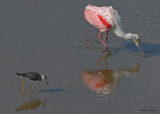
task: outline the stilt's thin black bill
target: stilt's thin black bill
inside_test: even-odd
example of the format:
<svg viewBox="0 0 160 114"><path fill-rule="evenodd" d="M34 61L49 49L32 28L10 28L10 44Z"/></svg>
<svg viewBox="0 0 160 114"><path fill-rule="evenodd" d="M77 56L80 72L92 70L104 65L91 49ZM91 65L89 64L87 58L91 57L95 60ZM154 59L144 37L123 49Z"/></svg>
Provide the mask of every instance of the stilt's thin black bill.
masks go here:
<svg viewBox="0 0 160 114"><path fill-rule="evenodd" d="M48 87L49 87L49 85L47 81L45 81Z"/></svg>

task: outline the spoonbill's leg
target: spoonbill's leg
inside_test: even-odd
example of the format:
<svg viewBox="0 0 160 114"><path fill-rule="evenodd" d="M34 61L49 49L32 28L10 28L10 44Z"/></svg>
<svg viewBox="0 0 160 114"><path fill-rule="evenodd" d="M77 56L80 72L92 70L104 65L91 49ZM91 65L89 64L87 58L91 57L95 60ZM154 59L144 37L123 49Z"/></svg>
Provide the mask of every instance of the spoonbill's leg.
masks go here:
<svg viewBox="0 0 160 114"><path fill-rule="evenodd" d="M107 42L108 34L108 30L106 33L105 40L105 45Z"/></svg>
<svg viewBox="0 0 160 114"><path fill-rule="evenodd" d="M111 55L112 54L111 51L110 51L108 46L106 45L106 49L104 49L108 51L108 55ZM107 43L108 33L109 31L106 32L105 40L105 44L108 44Z"/></svg>
<svg viewBox="0 0 160 114"><path fill-rule="evenodd" d="M99 34L99 39L105 47L105 51L107 48L107 47L105 43L101 38L101 31Z"/></svg>

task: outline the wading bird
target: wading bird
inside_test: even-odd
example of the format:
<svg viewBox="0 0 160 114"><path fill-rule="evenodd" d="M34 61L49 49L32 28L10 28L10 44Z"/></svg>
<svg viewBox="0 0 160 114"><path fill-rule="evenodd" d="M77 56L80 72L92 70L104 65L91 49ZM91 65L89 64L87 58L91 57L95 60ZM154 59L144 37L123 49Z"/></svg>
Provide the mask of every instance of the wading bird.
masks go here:
<svg viewBox="0 0 160 114"><path fill-rule="evenodd" d="M99 39L105 47L105 51L106 50L108 54L111 54L111 52L106 44L107 42L108 31L109 32L111 30L118 36L125 39L132 39L135 43L136 45L139 49L140 55L143 56L144 56L144 54L141 47L140 40L139 36L136 34L129 33L125 33L121 28L120 23L120 16L119 16L117 11L116 10L112 8L112 6L107 7L103 6L104 7L99 7L92 5L88 4L90 5L86 6L84 12L85 18L90 24L94 26L100 30L99 37ZM102 32L106 32L105 41L105 43L101 38L101 34Z"/></svg>
<svg viewBox="0 0 160 114"><path fill-rule="evenodd" d="M31 93L32 91L32 85L34 81L41 81L41 80L45 81L49 88L49 85L47 81L47 77L44 75L40 75L39 73L33 72L28 72L26 73L16 73L17 75L22 77L25 79L22 80L23 92L24 93L25 92L24 87L24 80L28 79L29 80L32 82L31 87Z"/></svg>

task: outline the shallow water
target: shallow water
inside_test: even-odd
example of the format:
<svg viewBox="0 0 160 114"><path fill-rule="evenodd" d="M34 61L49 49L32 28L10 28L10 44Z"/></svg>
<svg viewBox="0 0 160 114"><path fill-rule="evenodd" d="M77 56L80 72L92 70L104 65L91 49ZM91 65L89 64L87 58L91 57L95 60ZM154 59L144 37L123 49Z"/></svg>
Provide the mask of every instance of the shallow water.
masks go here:
<svg viewBox="0 0 160 114"><path fill-rule="evenodd" d="M159 84L160 76L160 70L159 66L160 62L160 31L159 33L160 25L160 11L160 1L156 0L125 0L121 1L117 0L107 1L87 0L83 1L49 0L11 0L1 0L0 3L0 38L0 50L1 54L0 67L0 73L1 77L0 84L1 89L0 98L1 114L8 113L17 113L26 114L31 113L35 114L52 113L65 113L92 114L96 113L103 114L137 114L145 110L149 113L151 112L160 113L159 108L160 104L159 100L160 90ZM140 36L145 57L138 56L138 49L132 41L127 41L117 37L111 32L109 33L108 44L113 54L114 55L108 56L103 53L103 45L99 42L98 37L99 31L88 23L86 21L83 14L84 8L89 3L99 6L110 5L117 9L121 17L124 30L130 32L136 33ZM23 96L22 91L21 78L17 77L15 72L28 72L33 71L38 72L47 76L50 87L48 88L44 82L37 82L33 84L33 94L30 90L30 82L25 81L25 93Z"/></svg>

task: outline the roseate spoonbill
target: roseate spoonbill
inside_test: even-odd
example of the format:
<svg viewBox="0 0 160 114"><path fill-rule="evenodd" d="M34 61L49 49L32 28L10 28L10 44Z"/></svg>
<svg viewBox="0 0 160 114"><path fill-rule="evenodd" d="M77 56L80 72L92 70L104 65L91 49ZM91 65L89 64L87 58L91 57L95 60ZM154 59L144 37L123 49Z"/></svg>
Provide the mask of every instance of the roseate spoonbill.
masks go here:
<svg viewBox="0 0 160 114"><path fill-rule="evenodd" d="M41 81L41 80L45 81L49 88L49 85L47 81L47 77L44 75L40 75L39 73L33 72L28 72L26 73L15 73L19 76L21 76L25 79L22 80L23 92L24 93L25 92L24 87L24 80L28 79L29 80L33 82L36 81ZM31 85L31 92L32 90L32 83Z"/></svg>
<svg viewBox="0 0 160 114"><path fill-rule="evenodd" d="M112 8L112 6L107 7L103 6L104 7L99 7L92 5L88 4L90 5L86 6L84 12L85 18L90 24L94 26L100 30L99 37L99 39L105 47L105 50L109 53L107 54L111 54L111 52L106 44L107 40L108 33L111 29L117 36L124 38L125 39L132 39L135 43L138 48L139 48L140 56L144 56L144 54L141 47L140 40L139 36L136 34L129 33L125 33L121 28L120 23L120 16L119 16L117 11L116 10ZM101 38L101 34L102 32L106 32L105 41L105 43Z"/></svg>

